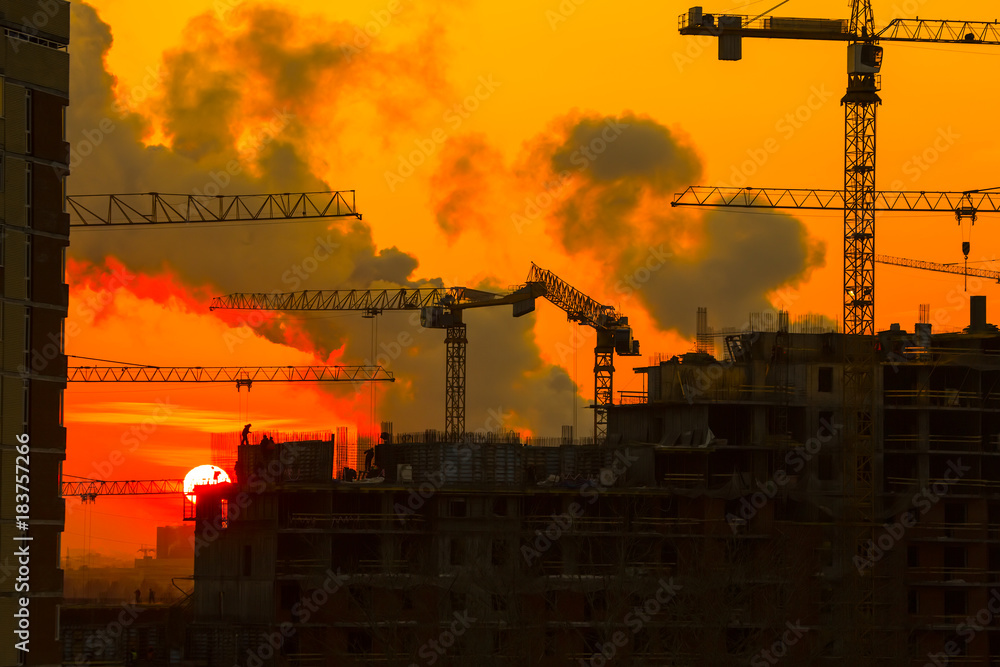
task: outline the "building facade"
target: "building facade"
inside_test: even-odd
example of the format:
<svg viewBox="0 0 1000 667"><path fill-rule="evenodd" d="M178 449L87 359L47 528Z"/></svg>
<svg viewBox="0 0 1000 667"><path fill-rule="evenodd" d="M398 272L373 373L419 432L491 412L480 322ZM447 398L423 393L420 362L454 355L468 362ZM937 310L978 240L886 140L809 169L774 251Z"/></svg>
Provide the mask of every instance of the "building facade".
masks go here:
<svg viewBox="0 0 1000 667"><path fill-rule="evenodd" d="M842 665L850 661L857 608L850 580L871 576L875 597L871 619L882 664L988 664L1000 651L1000 337L985 321L985 302L975 299L971 324L965 333L933 334L927 324L910 334L896 326L876 337L875 469L878 525L869 552L851 556L841 546L854 531L843 454L843 334L755 331L728 336L721 360L700 351L636 370L646 376L645 391L626 396L609 413L608 445L535 447L487 439L450 443L431 437L398 437L378 454L386 478L349 482L332 480L330 443L285 443L272 450L241 447L236 484L203 488L197 506L195 581L187 655L202 664L321 665L770 665L777 664Z"/></svg>
<svg viewBox="0 0 1000 667"><path fill-rule="evenodd" d="M30 653L19 653L9 631L0 646L0 665L60 665L62 656L57 620L62 590L60 539L64 523L64 504L59 487L66 440L62 417L62 395L67 377L62 335L68 306L68 288L65 282L65 252L69 242L69 220L64 203L69 151L65 136L65 116L69 92L69 3L64 0L3 0L0 4L0 19L4 32L0 66L2 90L0 165L0 213L2 220L0 331L3 352L0 400L0 540L4 576L0 578L0 611L5 629L18 611L20 598L28 596ZM30 574L25 582L12 538L24 534L29 535ZM15 523L24 513L24 489L16 486L15 477L26 473L18 464L29 468L27 534ZM18 437L29 436L30 453L25 459L18 459Z"/></svg>
<svg viewBox="0 0 1000 667"><path fill-rule="evenodd" d="M794 597L809 601L816 622L814 664L836 664L850 651L846 643L858 605L850 594L849 577L873 577L875 602L871 616L882 660L904 665L991 664L1000 653L1000 381L1000 337L995 326L987 324L985 297L973 297L969 326L962 332L933 334L929 324L915 324L913 333L896 326L877 335L874 418L876 449L873 464L877 525L868 554L851 558L841 547L852 535L845 523L851 507L849 470L845 472L842 367L844 336L837 334L796 334L778 330L728 336L723 360L695 352L643 369L647 390L630 397L613 412L609 430L626 442L648 442L670 453L661 484L679 494L720 495L725 501L723 517L740 540L769 540L783 532L811 537L794 547L795 558L811 563L815 576ZM811 556L801 547L813 543L819 551Z"/></svg>

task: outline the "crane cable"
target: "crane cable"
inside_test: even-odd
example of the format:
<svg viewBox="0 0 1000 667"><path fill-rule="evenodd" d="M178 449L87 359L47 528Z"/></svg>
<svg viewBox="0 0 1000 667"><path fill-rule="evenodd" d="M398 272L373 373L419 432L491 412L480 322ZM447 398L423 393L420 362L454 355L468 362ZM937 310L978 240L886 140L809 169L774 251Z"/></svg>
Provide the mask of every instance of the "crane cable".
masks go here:
<svg viewBox="0 0 1000 667"><path fill-rule="evenodd" d="M780 7L788 2L790 0L784 0L773 7L758 15L750 19L750 23L758 19Z"/></svg>

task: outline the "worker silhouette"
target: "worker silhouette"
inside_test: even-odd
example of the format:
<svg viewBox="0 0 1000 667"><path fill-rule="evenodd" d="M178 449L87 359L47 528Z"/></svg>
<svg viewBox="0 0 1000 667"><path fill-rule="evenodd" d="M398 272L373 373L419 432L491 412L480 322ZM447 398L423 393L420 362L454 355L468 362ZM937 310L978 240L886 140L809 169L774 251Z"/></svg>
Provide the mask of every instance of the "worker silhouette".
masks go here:
<svg viewBox="0 0 1000 667"><path fill-rule="evenodd" d="M152 588L150 588L148 594L148 600L149 604L154 604L155 602L155 594Z"/></svg>
<svg viewBox="0 0 1000 667"><path fill-rule="evenodd" d="M137 588L134 592L135 600L136 605L141 603L141 593L140 589Z"/></svg>
<svg viewBox="0 0 1000 667"><path fill-rule="evenodd" d="M371 472L372 462L375 453L374 448L369 448L365 454L365 469L366 473Z"/></svg>
<svg viewBox="0 0 1000 667"><path fill-rule="evenodd" d="M240 445L249 445L248 438L249 434L252 424L249 423L244 426L241 436L241 440Z"/></svg>

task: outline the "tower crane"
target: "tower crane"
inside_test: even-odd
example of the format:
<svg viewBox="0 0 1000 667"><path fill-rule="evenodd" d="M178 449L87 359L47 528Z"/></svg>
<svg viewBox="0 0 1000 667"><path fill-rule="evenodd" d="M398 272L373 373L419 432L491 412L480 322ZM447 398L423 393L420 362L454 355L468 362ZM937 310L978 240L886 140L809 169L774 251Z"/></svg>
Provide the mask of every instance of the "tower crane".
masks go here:
<svg viewBox="0 0 1000 667"><path fill-rule="evenodd" d="M1000 23L895 19L886 27L876 31L871 0L851 0L850 20L809 19L727 15L713 16L694 6L678 20L681 35L718 35L720 60L741 60L743 37L846 41L848 49L848 89L841 102L845 108L844 205L844 326L846 334L844 364L844 486L846 509L843 526L846 534L842 571L851 572L850 563L858 558L866 559L874 544L876 523L875 472L875 440L879 431L874 401L876 361L874 343L875 252L874 247L877 192L875 188L876 110L881 103L879 77L884 49L878 43L893 41L1000 45ZM850 659L866 665L878 662L877 652L889 648L875 638L875 626L883 620L876 615L877 592L874 574L869 570L847 582L852 607Z"/></svg>
<svg viewBox="0 0 1000 667"><path fill-rule="evenodd" d="M61 495L65 497L78 496L85 502L92 502L100 495L167 495L184 493L184 479L130 480L109 481L75 477L70 474L64 477L74 477L72 481L61 480Z"/></svg>
<svg viewBox="0 0 1000 667"><path fill-rule="evenodd" d="M934 271L989 278L995 280L1000 284L1000 271L986 269L961 267L955 265L903 258L886 255L875 255L875 262L883 264Z"/></svg>
<svg viewBox="0 0 1000 667"><path fill-rule="evenodd" d="M702 186L692 186L675 195L670 205L680 206L781 209L832 210L840 211L845 210L845 190L712 187ZM875 212L932 212L947 211L953 213L960 222L964 218L975 219L979 212L1000 212L1000 193L992 189L957 192L941 191L876 191L873 204Z"/></svg>
<svg viewBox="0 0 1000 667"><path fill-rule="evenodd" d="M306 291L287 293L239 293L213 298L210 309L303 310L334 310L361 311L365 317L373 317L385 311L420 311L422 327L445 329L446 359L445 429L447 438L458 441L465 433L466 358L467 336L462 314L465 309L513 304L515 318L534 311L534 298L543 295L543 287L530 282L506 294L499 294L462 287L442 288L408 288L373 290Z"/></svg>
<svg viewBox="0 0 1000 667"><path fill-rule="evenodd" d="M253 382L356 382L395 381L392 373L379 366L282 366L260 367L170 367L128 365L124 366L80 366L67 368L67 382L235 382L238 387L251 386Z"/></svg>
<svg viewBox="0 0 1000 667"><path fill-rule="evenodd" d="M551 272L532 263L527 279L529 284L536 283L544 286L544 296L567 313L568 320L593 327L598 334L595 349L595 378L594 431L595 443L601 444L606 441L608 408L613 404L613 356L616 352L621 356L637 356L639 352L639 341L633 339L631 329L628 325L628 318L617 312L614 307L602 305L573 287Z"/></svg>
<svg viewBox="0 0 1000 667"><path fill-rule="evenodd" d="M128 226L152 224L242 222L309 219L337 217L362 217L355 208L355 190L296 193L235 195L195 195L154 193L74 195L66 197L70 218L70 226L81 227L108 226Z"/></svg>

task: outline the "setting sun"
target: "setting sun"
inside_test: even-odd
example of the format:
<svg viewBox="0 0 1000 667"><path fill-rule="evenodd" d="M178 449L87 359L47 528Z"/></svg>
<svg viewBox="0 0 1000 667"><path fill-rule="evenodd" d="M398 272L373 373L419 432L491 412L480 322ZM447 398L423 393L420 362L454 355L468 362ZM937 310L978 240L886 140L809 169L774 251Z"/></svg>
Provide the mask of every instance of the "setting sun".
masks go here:
<svg viewBox="0 0 1000 667"><path fill-rule="evenodd" d="M188 499L192 502L196 502L196 497L193 492L195 486L209 484L227 483L231 481L227 473L220 467L206 464L198 466L190 470L186 475L184 479L184 491Z"/></svg>

